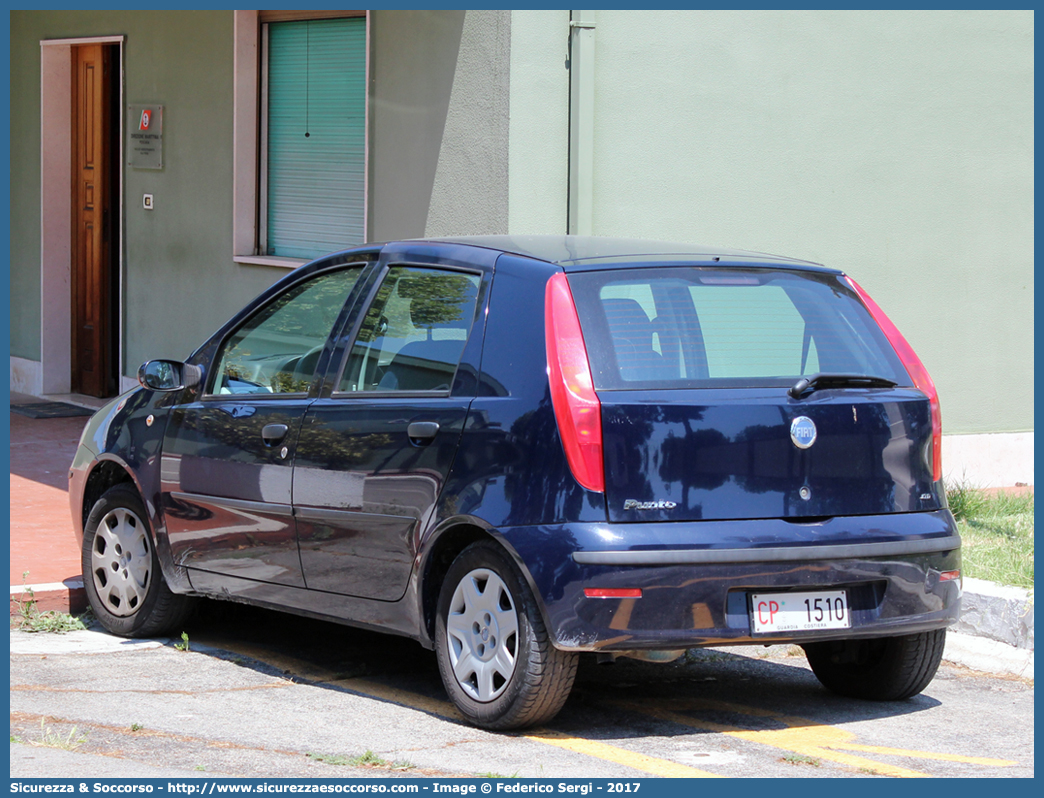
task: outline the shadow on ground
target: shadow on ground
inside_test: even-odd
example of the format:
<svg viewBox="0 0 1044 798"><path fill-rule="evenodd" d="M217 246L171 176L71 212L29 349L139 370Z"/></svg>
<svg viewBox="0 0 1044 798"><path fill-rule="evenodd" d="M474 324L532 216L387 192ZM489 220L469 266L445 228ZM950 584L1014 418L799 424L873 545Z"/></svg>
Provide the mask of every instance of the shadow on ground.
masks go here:
<svg viewBox="0 0 1044 798"><path fill-rule="evenodd" d="M777 646L767 652L763 646L731 649L693 649L675 663L657 664L622 658L611 664L597 663L593 655L583 655L572 695L550 727L592 739L613 739L694 734L694 727L628 707L665 707L696 719L714 734L714 726L761 729L830 725L906 715L939 706L938 700L925 695L901 702L868 702L838 697L826 691L810 671L799 648ZM448 700L440 680L435 655L412 640L244 605L205 600L185 628L191 642L205 644L207 653L268 674L276 674L332 690L353 690L347 680L364 679L439 703Z"/></svg>

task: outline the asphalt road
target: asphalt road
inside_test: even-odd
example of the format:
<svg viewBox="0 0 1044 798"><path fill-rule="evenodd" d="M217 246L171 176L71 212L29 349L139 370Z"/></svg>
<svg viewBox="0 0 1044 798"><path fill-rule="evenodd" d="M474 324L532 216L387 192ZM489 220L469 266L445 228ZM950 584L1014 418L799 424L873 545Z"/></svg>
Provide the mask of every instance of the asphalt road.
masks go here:
<svg viewBox="0 0 1044 798"><path fill-rule="evenodd" d="M84 777L126 775L443 778L480 776L577 778L720 777L1033 777L1033 684L1016 679L995 677L946 664L924 694L906 702L869 703L835 697L821 688L796 647L695 650L677 664L659 665L623 660L607 666L583 660L574 692L561 714L548 727L507 734L486 732L463 724L444 695L433 655L411 641L236 605L210 603L186 626L190 651L175 650L173 642L129 642L94 632L60 636L12 632L11 694L12 776ZM367 767L350 760L368 752L378 761Z"/></svg>

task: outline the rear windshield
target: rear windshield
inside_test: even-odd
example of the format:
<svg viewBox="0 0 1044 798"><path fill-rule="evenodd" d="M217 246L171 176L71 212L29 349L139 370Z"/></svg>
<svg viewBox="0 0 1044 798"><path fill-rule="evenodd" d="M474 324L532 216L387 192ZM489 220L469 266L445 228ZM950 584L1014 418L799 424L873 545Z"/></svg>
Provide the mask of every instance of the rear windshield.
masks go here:
<svg viewBox="0 0 1044 798"><path fill-rule="evenodd" d="M880 376L902 385L912 384L890 344L850 288L838 275L803 271L674 267L575 273L569 275L597 389L788 386L802 376L825 372Z"/></svg>

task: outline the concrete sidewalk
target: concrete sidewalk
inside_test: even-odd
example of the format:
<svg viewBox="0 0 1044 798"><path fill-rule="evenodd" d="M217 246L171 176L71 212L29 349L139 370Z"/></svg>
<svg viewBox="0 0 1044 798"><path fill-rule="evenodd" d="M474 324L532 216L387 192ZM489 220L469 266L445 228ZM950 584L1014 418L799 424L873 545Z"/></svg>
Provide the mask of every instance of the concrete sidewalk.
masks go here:
<svg viewBox="0 0 1044 798"><path fill-rule="evenodd" d="M16 613L18 599L26 594L23 585L31 588L39 608L77 613L87 608L82 585L79 546L73 530L67 493L68 468L87 417L31 419L11 412L11 570L11 612ZM963 618L948 637L945 659L981 671L1033 679L1033 600L1030 591L996 585L976 579L964 579ZM50 401L59 400L89 406L101 406L102 400L78 397L46 397ZM35 397L11 393L11 405L45 401Z"/></svg>

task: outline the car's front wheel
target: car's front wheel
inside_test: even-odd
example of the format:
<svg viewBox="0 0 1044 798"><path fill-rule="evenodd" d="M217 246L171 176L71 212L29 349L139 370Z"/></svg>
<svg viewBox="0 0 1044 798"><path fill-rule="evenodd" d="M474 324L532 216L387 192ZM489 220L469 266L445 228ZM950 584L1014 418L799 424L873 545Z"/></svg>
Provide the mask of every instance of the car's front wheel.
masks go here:
<svg viewBox="0 0 1044 798"><path fill-rule="evenodd" d="M534 599L519 570L500 547L488 540L470 545L452 563L440 592L435 632L437 657L442 680L450 697L467 720L481 727L503 730L535 725L553 719L566 701L576 675L578 654L558 650L552 645Z"/></svg>
<svg viewBox="0 0 1044 798"><path fill-rule="evenodd" d="M151 534L145 520L147 516L141 499L132 485L125 483L112 487L94 505L85 524L81 556L85 589L94 615L109 632L124 637L147 637L171 631L187 617L192 607L192 598L171 593L161 573Z"/></svg>
<svg viewBox="0 0 1044 798"><path fill-rule="evenodd" d="M940 663L945 643L946 629L917 634L865 640L829 641L804 645L806 656L814 673L821 683L830 690L841 695L869 700L887 701L907 699L922 692L934 677Z"/></svg>

